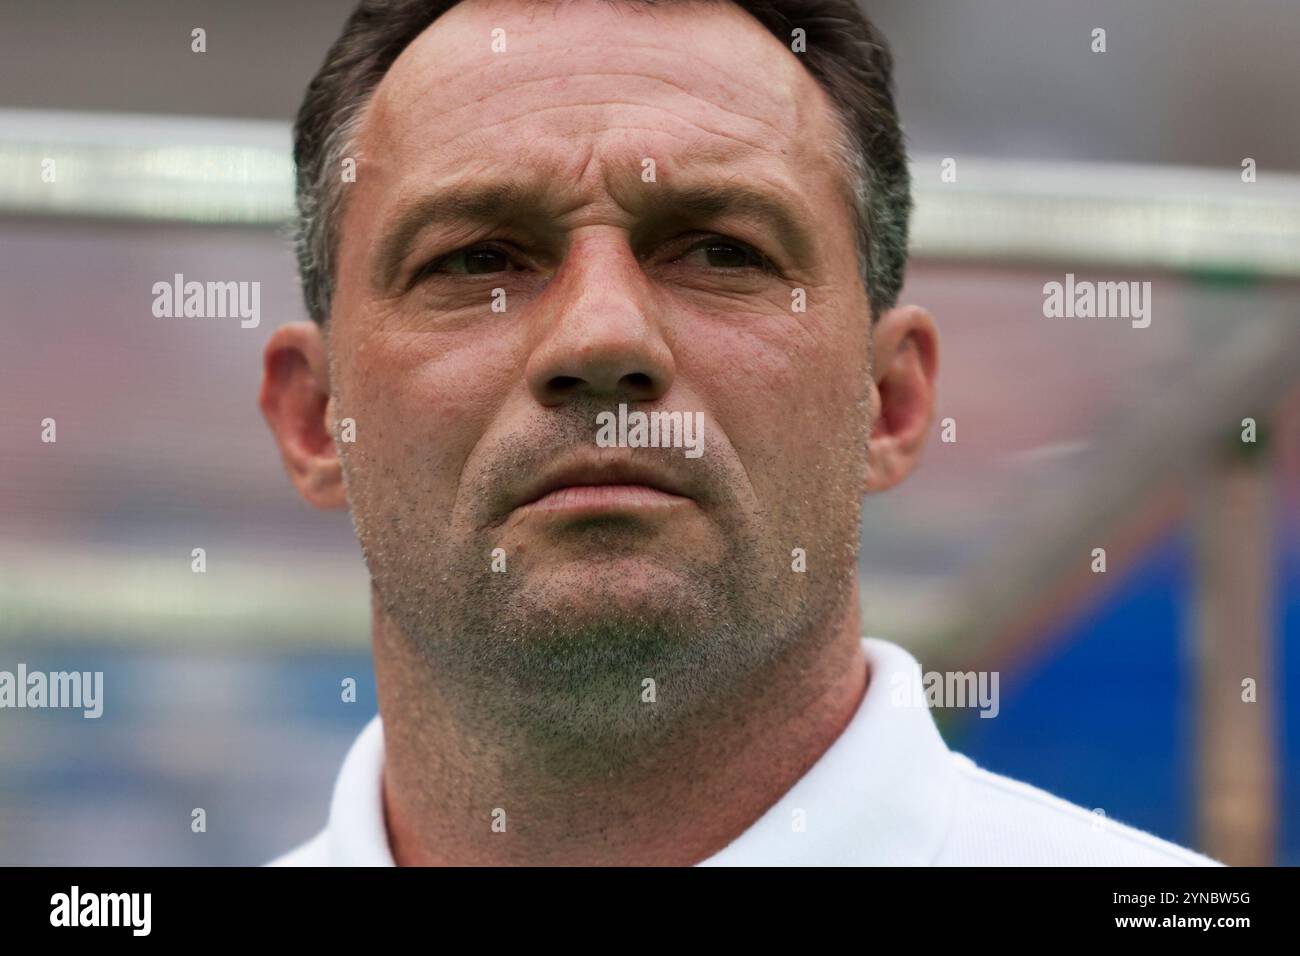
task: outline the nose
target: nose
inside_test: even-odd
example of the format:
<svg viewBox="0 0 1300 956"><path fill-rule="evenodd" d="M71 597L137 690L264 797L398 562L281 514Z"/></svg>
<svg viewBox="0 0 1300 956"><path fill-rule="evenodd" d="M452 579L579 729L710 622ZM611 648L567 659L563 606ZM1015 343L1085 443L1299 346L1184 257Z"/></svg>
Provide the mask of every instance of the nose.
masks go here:
<svg viewBox="0 0 1300 956"><path fill-rule="evenodd" d="M543 405L555 406L587 397L633 402L654 401L667 392L674 378L674 358L655 317L652 291L642 269L625 241L609 237L571 247L560 270L548 285L538 319L540 338L530 354L526 374L532 395Z"/></svg>

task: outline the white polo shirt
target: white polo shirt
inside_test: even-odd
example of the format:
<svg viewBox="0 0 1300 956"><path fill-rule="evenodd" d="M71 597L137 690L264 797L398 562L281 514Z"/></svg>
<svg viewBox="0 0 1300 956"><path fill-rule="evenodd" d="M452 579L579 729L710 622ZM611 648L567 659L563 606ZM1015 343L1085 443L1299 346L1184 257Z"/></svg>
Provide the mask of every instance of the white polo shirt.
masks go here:
<svg viewBox="0 0 1300 956"><path fill-rule="evenodd" d="M1023 865L1146 866L1219 865L1215 861L1055 797L1039 789L981 769L968 758L949 750L939 733L921 687L921 668L906 650L878 639L864 638L863 645L870 668L870 681L858 710L840 736L796 784L733 842L697 865L708 866L803 865ZM327 825L316 837L268 864L275 866L393 866L382 808L383 730L378 715L363 730L347 754L335 786ZM914 693L900 693L905 681Z"/></svg>

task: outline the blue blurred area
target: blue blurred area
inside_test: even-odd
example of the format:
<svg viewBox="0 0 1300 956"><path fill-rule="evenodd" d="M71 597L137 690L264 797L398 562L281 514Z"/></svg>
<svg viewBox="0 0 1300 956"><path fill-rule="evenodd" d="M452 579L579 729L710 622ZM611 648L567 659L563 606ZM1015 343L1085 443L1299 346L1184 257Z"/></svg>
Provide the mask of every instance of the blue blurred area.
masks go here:
<svg viewBox="0 0 1300 956"><path fill-rule="evenodd" d="M1066 799L1186 846L1197 847L1195 808L1195 673L1187 642L1195 596L1190 533L1185 528L1158 543L1106 598L1039 644L1041 654L1002 674L1001 712L995 720L964 715L944 728L950 744L987 768L1032 783ZM1256 706L1269 708L1278 725L1281 795L1278 864L1300 865L1300 713L1278 701L1261 700ZM1300 635L1300 535L1278 534L1275 593L1277 686L1285 687L1300 678L1300 657L1284 652Z"/></svg>
<svg viewBox="0 0 1300 956"><path fill-rule="evenodd" d="M0 729L0 865L230 865L263 863L310 836L324 824L334 777L350 742L376 710L374 680L368 653L325 652L216 656L144 648L108 651L76 646L50 651L32 645L7 648L1 666L10 669L20 660L31 670L103 670L105 707L100 719L84 719L80 711L9 710ZM193 833L191 823L194 808L206 811L206 833ZM356 703L343 702L342 681L356 679Z"/></svg>

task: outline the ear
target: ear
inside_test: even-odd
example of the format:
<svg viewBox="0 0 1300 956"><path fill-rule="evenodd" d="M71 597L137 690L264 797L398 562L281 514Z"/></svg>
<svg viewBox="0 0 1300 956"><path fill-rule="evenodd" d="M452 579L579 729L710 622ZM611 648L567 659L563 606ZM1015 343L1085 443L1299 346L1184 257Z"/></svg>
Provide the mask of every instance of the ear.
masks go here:
<svg viewBox="0 0 1300 956"><path fill-rule="evenodd" d="M269 340L264 353L264 374L258 403L275 437L290 479L301 496L310 503L321 509L343 508L347 505L340 460L334 440L333 405L330 398L327 356L324 337L319 327L313 322L294 322L278 328Z"/></svg>
<svg viewBox="0 0 1300 956"><path fill-rule="evenodd" d="M936 379L938 363L938 336L936 324L929 313L917 306L901 306L883 313L873 331L873 378L878 400L869 450L869 469L864 493L879 492L895 486L908 476L916 466L927 440L936 404Z"/></svg>

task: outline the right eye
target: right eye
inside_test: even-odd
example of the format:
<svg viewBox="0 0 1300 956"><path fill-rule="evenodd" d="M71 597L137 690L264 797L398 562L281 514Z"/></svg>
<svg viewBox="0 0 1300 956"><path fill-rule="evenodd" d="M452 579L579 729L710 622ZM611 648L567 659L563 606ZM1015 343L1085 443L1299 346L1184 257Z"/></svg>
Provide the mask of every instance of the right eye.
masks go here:
<svg viewBox="0 0 1300 956"><path fill-rule="evenodd" d="M434 274L455 275L480 275L508 271L511 265L509 253L494 245L488 244L480 244L461 249L435 259L418 270L415 278L418 282Z"/></svg>

